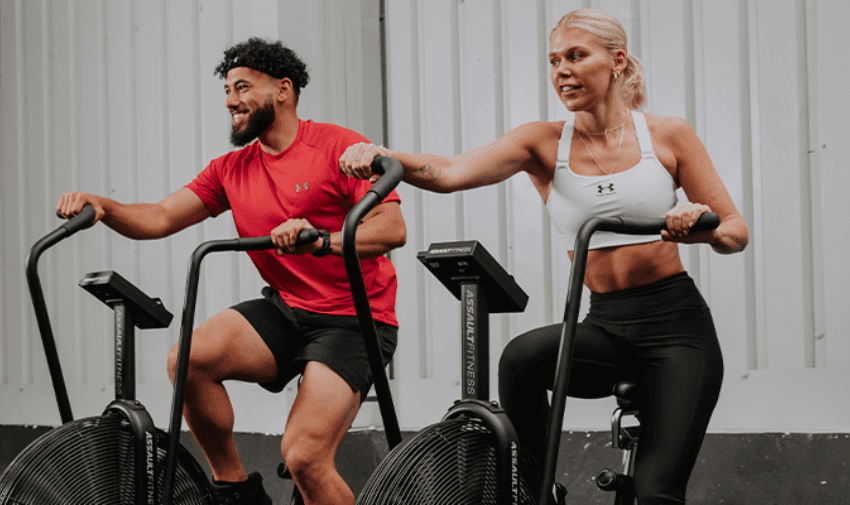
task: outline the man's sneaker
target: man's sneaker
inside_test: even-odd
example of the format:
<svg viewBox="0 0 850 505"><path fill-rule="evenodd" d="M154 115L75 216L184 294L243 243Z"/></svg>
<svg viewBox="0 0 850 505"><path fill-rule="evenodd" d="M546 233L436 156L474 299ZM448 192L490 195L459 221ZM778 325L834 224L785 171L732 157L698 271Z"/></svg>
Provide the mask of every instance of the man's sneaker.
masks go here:
<svg viewBox="0 0 850 505"><path fill-rule="evenodd" d="M272 505L272 500L270 496L266 494L262 484L262 476L257 472L252 472L248 477L246 482L237 484L229 483L220 483L213 481L212 486L214 496L218 505Z"/></svg>

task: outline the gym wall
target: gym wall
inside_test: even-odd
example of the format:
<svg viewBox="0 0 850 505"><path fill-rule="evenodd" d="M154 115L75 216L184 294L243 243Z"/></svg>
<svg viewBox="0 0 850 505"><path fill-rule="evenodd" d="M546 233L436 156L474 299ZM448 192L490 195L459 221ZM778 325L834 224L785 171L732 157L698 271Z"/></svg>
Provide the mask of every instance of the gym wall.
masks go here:
<svg viewBox="0 0 850 505"><path fill-rule="evenodd" d="M4 0L0 5L0 98L3 178L0 222L0 425L55 425L59 419L24 279L24 255L35 240L59 224L52 211L62 191L80 189L130 202L158 200L189 182L209 161L230 149L222 83L212 72L225 47L254 35L281 39L307 62L312 76L298 106L301 117L345 125L395 149L452 154L491 142L520 123L563 118L564 112L547 79L548 33L562 15L581 6L601 7L615 15L627 29L631 50L645 65L649 112L682 116L695 128L750 228L750 247L742 254L721 257L702 245L681 248L686 265L712 307L726 360L726 381L710 432L749 432L850 433L850 404L844 385L850 383L850 271L841 260L850 243L844 218L850 211L844 188L850 186L848 126L850 103L841 92L850 75L843 48L850 5L842 0L642 0L620 1L509 0L386 0L386 107L388 139L383 138L379 0L210 0L206 1ZM561 318L569 268L564 239L555 231L527 177L519 176L499 185L454 195L429 194L404 185L400 190L408 231L408 246L391 254L399 274L400 342L393 369L393 387L403 429L413 430L438 420L459 393L460 369L457 301L419 265L414 255L436 241L477 239L512 273L531 298L525 314L492 317L492 397L499 351L517 333ZM98 414L112 396L111 312L75 286L87 271L114 268L179 315L189 253L202 240L234 236L232 221L228 214L161 241L134 243L100 225L69 240L45 258L42 272L75 416ZM138 394L161 427L166 424L170 394L164 359L178 332L179 316L168 330L138 332ZM197 322L260 290L260 282L245 254L208 259ZM275 397L251 385L231 384L239 432L281 433L295 386ZM604 431L614 403L569 401L565 429ZM360 429L381 423L378 412L368 403L354 425Z"/></svg>

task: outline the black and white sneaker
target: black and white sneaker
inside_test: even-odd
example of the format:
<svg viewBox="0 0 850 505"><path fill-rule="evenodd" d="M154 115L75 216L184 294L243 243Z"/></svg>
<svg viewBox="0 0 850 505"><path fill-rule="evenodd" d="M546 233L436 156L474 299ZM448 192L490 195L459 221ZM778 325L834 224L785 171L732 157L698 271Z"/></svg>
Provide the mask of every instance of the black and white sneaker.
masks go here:
<svg viewBox="0 0 850 505"><path fill-rule="evenodd" d="M272 505L272 499L265 491L262 484L262 476L257 472L252 472L248 477L247 481L237 483L219 482L213 481L211 486L218 505Z"/></svg>
<svg viewBox="0 0 850 505"><path fill-rule="evenodd" d="M555 499L555 503L558 505L565 505L566 503L567 490L565 486L560 483L556 482L553 486L553 495Z"/></svg>

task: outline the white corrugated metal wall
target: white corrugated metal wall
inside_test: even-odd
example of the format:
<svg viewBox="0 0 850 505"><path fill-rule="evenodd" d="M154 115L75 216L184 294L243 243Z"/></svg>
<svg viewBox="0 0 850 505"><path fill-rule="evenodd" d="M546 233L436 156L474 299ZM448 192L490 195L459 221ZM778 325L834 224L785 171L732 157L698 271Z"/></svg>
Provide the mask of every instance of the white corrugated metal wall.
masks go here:
<svg viewBox="0 0 850 505"><path fill-rule="evenodd" d="M649 98L645 111L683 116L695 127L749 226L752 240L745 254L719 257L704 246L683 247L684 260L712 306L726 359L726 382L711 428L715 431L850 431L850 402L842 388L850 379L850 272L840 259L850 240L843 218L850 209L843 192L850 182L847 169L850 103L839 91L850 76L843 30L850 8L844 0L386 0L389 145L396 149L450 154L488 143L520 123L564 117L547 77L548 31L563 14L583 5L604 8L619 18L630 36L630 51L644 61ZM220 81L211 74L225 46L253 35L281 38L306 60L313 76L298 107L302 117L343 124L380 141L380 96L378 92L377 1L210 1L2 0L0 108L4 178L0 219L2 304L0 311L0 424L47 424L59 421L23 279L23 253L35 239L57 224L51 210L61 192L75 187L129 201L155 201L186 183L211 159L229 149ZM555 232L526 176L496 186L454 195L437 195L402 186L403 209L408 225L408 246L392 255L400 278L398 309L402 326L393 382L402 427L415 428L438 420L459 392L460 369L457 302L418 264L414 254L436 240L479 239L531 295L526 313L491 320L493 386L498 352L516 333L560 318L569 268L564 240ZM98 413L111 396L111 313L74 285L88 271L112 267L179 312L188 253L201 240L233 235L229 216L161 241L138 244L99 227L77 236L46 258L43 270L76 416ZM198 320L258 291L259 281L245 257L210 258ZM163 358L176 336L176 322L168 331L139 332L139 396L163 426L167 413L168 386ZM239 431L281 431L293 392L275 398L254 386L233 384ZM603 430L613 403L569 401L566 427ZM375 421L368 409L356 421L361 426Z"/></svg>

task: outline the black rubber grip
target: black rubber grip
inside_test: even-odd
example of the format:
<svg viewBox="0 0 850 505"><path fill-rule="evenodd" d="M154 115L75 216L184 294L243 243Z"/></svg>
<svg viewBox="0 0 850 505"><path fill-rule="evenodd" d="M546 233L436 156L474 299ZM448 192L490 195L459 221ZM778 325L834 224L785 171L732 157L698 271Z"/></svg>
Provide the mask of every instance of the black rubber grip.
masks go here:
<svg viewBox="0 0 850 505"><path fill-rule="evenodd" d="M264 236L262 237L253 237L236 239L237 244L236 249L244 251L263 250L275 248L270 236ZM302 230L299 234L295 245L302 245L311 243L319 238L319 232L315 229L311 228Z"/></svg>
<svg viewBox="0 0 850 505"><path fill-rule="evenodd" d="M613 219L619 219L621 223L616 230L609 230L617 233L639 235L650 235L657 234L667 229L666 219L662 218L652 218L625 216L621 216ZM720 217L716 213L708 212L701 215L695 224L690 229L691 232L707 231L715 229L720 225Z"/></svg>
<svg viewBox="0 0 850 505"><path fill-rule="evenodd" d="M69 236L85 228L90 225L96 216L96 212L92 205L86 203L80 213L70 219L60 227L64 228ZM60 215L57 210L57 217L64 217Z"/></svg>
<svg viewBox="0 0 850 505"><path fill-rule="evenodd" d="M371 168L373 173L383 175L373 186L370 191L375 193L381 202L400 182L404 173L404 169L399 161L390 157L376 156L371 163Z"/></svg>

